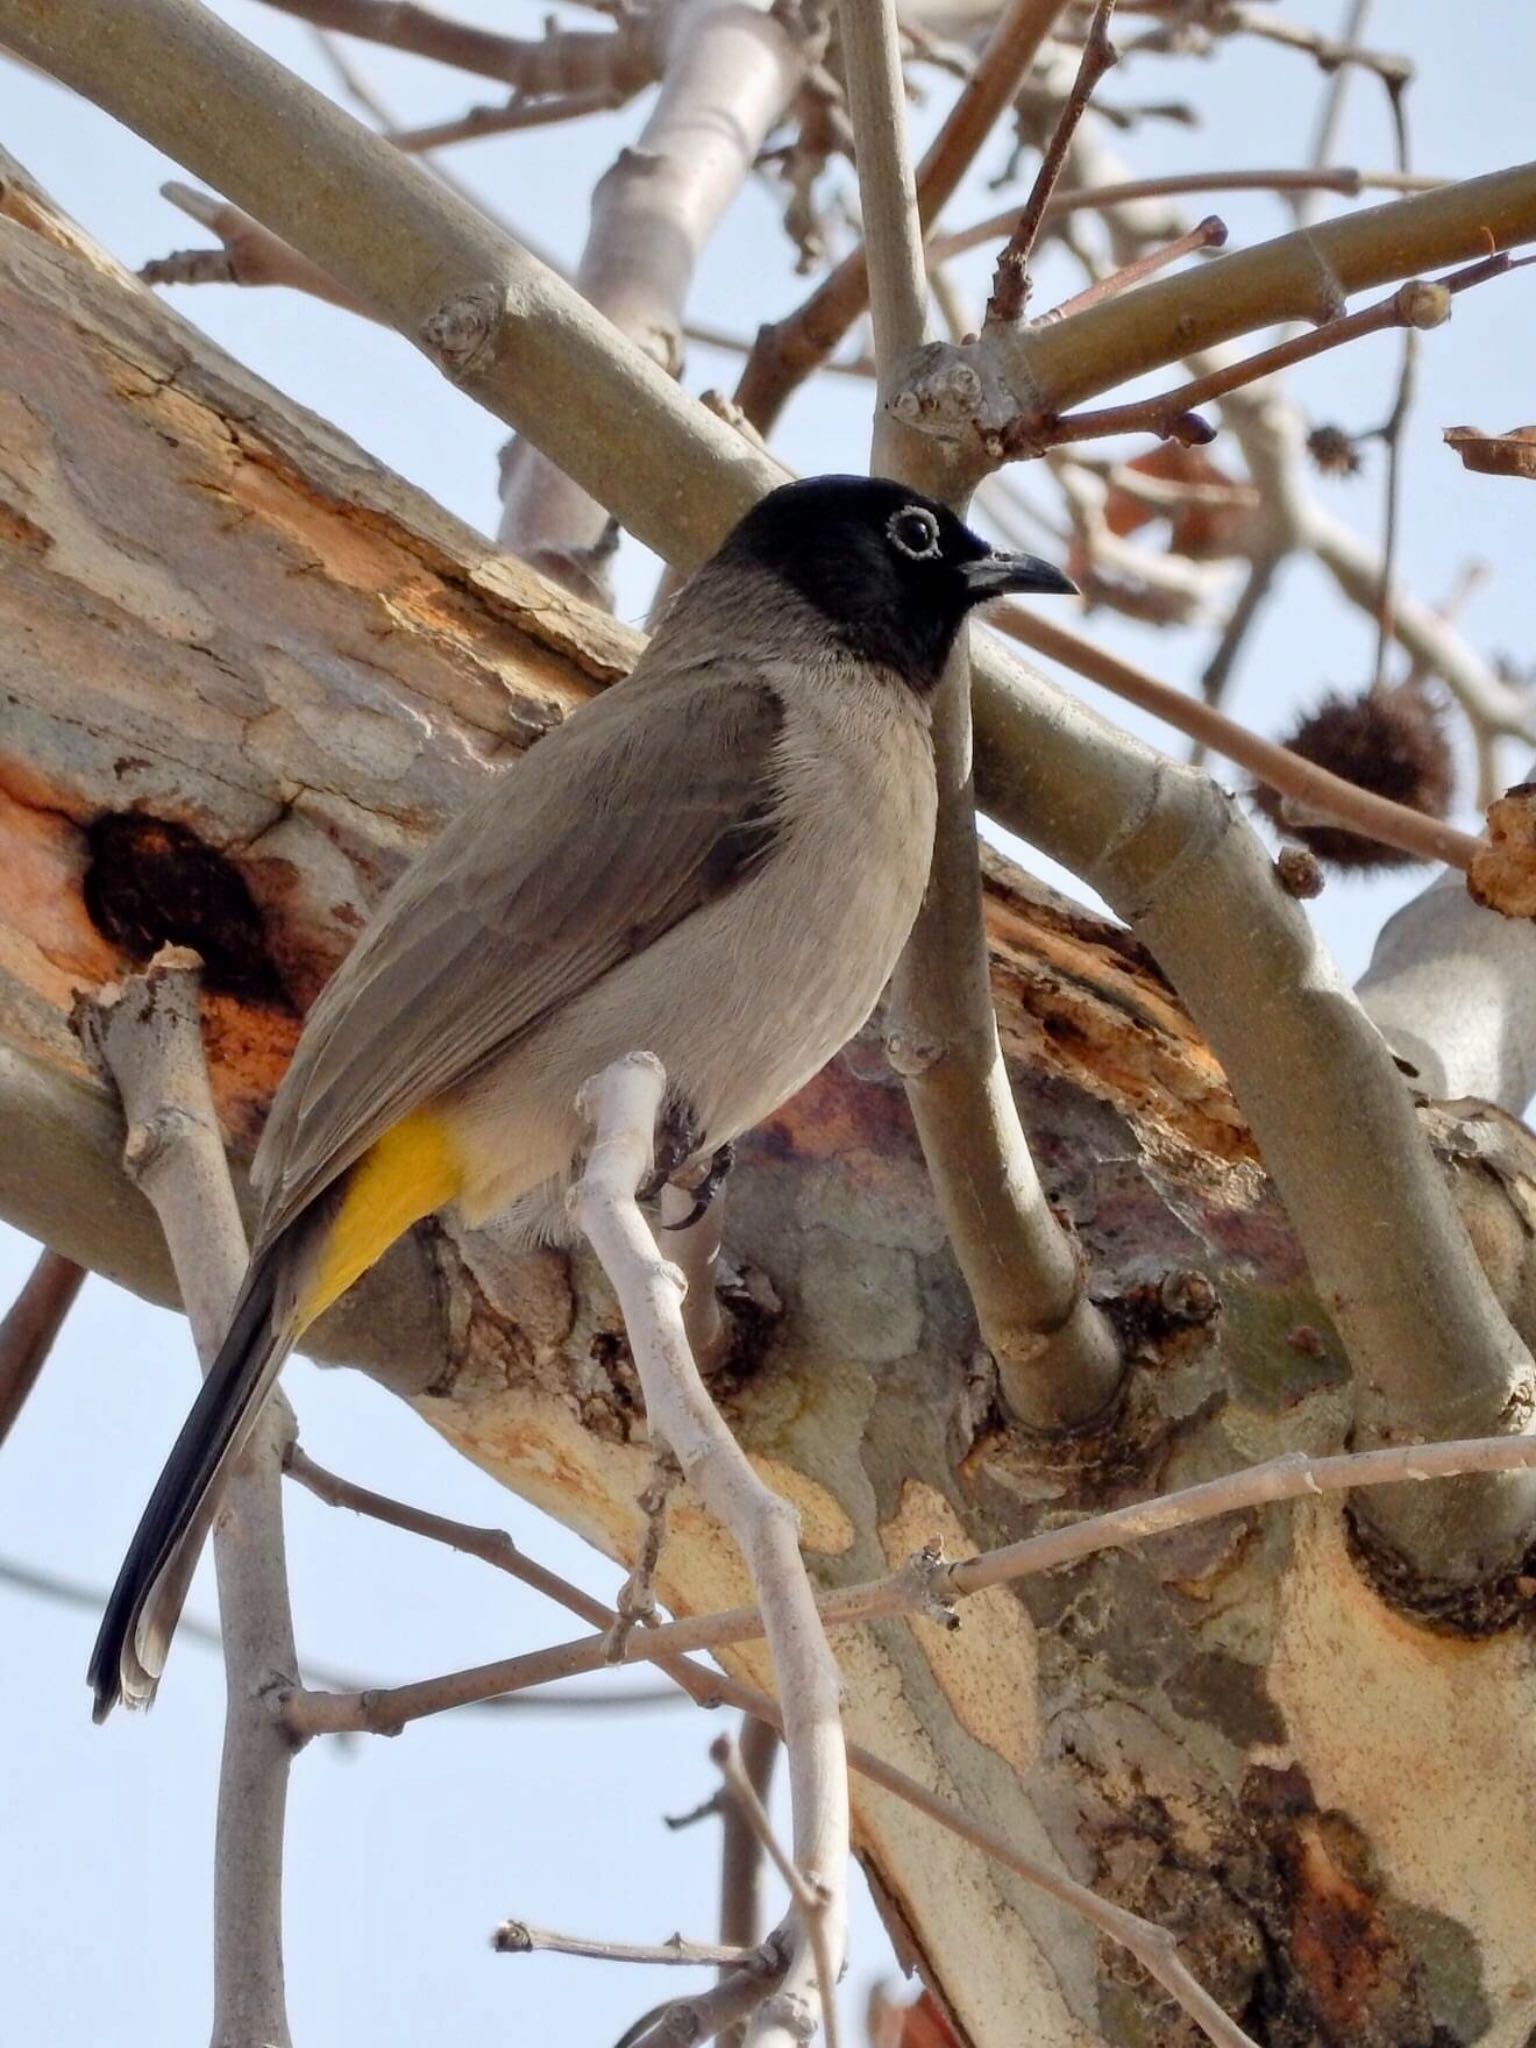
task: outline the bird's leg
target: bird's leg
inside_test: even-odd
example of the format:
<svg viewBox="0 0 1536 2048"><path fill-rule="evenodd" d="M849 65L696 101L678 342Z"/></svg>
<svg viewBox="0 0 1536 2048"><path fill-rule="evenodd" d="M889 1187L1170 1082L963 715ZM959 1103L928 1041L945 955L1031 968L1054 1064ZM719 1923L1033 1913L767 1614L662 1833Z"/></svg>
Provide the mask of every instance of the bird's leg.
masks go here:
<svg viewBox="0 0 1536 2048"><path fill-rule="evenodd" d="M713 1154L701 1177L692 1188L695 1198L694 1206L687 1215L675 1222L663 1225L664 1229L673 1232L689 1229L703 1217L723 1187L735 1162L735 1148L733 1143L727 1142L719 1147Z"/></svg>

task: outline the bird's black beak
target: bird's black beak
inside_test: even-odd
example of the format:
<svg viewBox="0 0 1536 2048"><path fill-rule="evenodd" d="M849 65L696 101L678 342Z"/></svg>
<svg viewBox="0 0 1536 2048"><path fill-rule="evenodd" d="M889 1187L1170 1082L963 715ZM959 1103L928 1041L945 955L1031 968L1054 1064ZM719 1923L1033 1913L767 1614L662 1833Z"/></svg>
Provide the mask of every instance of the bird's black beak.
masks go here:
<svg viewBox="0 0 1536 2048"><path fill-rule="evenodd" d="M1076 594L1079 588L1072 579L1049 562L1026 553L1011 553L999 550L965 564L961 572L972 602L981 603L1006 594L1037 593Z"/></svg>

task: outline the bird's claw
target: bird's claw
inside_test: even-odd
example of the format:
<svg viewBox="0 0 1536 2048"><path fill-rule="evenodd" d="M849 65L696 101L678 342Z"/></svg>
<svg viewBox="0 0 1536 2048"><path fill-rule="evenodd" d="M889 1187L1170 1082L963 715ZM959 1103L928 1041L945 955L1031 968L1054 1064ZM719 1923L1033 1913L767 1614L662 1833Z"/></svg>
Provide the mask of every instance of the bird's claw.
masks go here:
<svg viewBox="0 0 1536 2048"><path fill-rule="evenodd" d="M735 1160L735 1146L728 1141L715 1151L703 1177L693 1191L695 1195L695 1204L684 1218L663 1226L668 1232L678 1232L688 1229L701 1220L726 1182Z"/></svg>

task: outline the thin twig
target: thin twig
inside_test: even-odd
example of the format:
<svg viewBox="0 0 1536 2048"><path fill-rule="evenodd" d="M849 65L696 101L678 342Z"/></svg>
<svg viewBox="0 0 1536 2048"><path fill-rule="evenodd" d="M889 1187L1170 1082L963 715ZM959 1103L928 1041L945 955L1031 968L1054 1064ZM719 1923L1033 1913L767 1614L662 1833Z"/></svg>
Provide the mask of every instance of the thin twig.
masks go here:
<svg viewBox="0 0 1536 2048"><path fill-rule="evenodd" d="M1372 687L1378 694L1385 689L1388 653L1394 637L1392 611L1400 523L1403 432L1413 404L1418 360L1418 334L1411 325L1403 336L1397 390L1392 410L1379 435L1388 451L1384 484L1384 527L1381 575L1378 602L1377 635ZM1410 155L1404 80L1396 80L1388 84L1388 96L1392 112L1398 168L1407 171Z"/></svg>
<svg viewBox="0 0 1536 2048"><path fill-rule="evenodd" d="M1536 1438L1493 1436L1313 1458L1294 1452L1179 1491L1093 1516L951 1565L922 1552L893 1575L823 1594L817 1603L822 1626L829 1630L915 1612L945 1619L948 1603L999 1584L1057 1569L1086 1557L1257 1506L1306 1497L1478 1474L1536 1471ZM397 1733L411 1722L477 1700L604 1669L602 1632L511 1658L384 1691L350 1695L294 1693L284 1707L294 1734ZM730 1702L779 1726L777 1710L714 1671L687 1662L688 1655L762 1638L765 1626L757 1609L745 1607L674 1621L631 1637L623 1663L655 1662L703 1704ZM541 1568L542 1589L603 1631L611 1624L614 1611Z"/></svg>
<svg viewBox="0 0 1536 2048"><path fill-rule="evenodd" d="M854 1769L1080 1914L1140 1959L1219 2048L1254 2048L1254 2044L1215 2004L1187 1971L1166 1931L1111 1904L1058 1871L1015 1850L1001 1835L976 1823L960 1809L857 1744L848 1745L848 1759ZM1255 1496L1275 1501L1315 1491L1332 1490L1330 1467L1342 1463L1360 1469L1370 1460L1392 1459L1391 1481L1413 1476L1408 1450L1312 1462L1296 1454L1218 1482L1032 1539L1037 1546L1078 1543L1071 1555L1044 1555L1028 1569L1043 1569L1104 1547L1115 1547L1167 1529L1253 1504L1232 1481L1264 1486ZM707 2039L762 2003L763 1979L738 1971L711 1992L648 2015L622 2038L629 2048L664 2048ZM707 1705L723 1699L770 1726L781 1726L780 1707L765 1694L731 1677L675 1657L666 1665L692 1697ZM542 1573L552 1597L601 1629L611 1626L615 1613L554 1573ZM955 1580L956 1593L980 1589L959 1576L987 1565L986 1555L963 1565L937 1568ZM1512 1440L1500 1438L1479 1446L1436 1446L1430 1451L1511 1450ZM757 1614L743 1611L746 1625L734 1641L762 1630ZM1156 1527L1136 1526L1126 1518L1155 1515ZM631 1647L637 1655L650 1646L645 1636L636 1636ZM1536 1443L1523 1445L1527 1460L1536 1464ZM1104 1542L1088 1540L1098 1529L1106 1529ZM1442 1460L1446 1470L1467 1469ZM674 1635L690 1625L672 1625Z"/></svg>
<svg viewBox="0 0 1536 2048"><path fill-rule="evenodd" d="M85 1279L85 1269L59 1253L45 1247L0 1326L0 1446L5 1441L32 1390Z"/></svg>
<svg viewBox="0 0 1536 2048"><path fill-rule="evenodd" d="M1187 255L1208 249L1221 249L1228 239L1227 226L1217 215L1206 217L1191 230L1103 277L1049 310L1043 317L1047 321L1059 320L1116 296L1166 269Z"/></svg>
<svg viewBox="0 0 1536 2048"><path fill-rule="evenodd" d="M570 1688L549 1695L517 1694L470 1703L469 1711L522 1710L601 1713L680 1705L680 1695L673 1686L617 1691L608 1683L588 1689ZM0 1557L0 1584L84 1611L98 1619L106 1603L106 1590L12 1558ZM327 1663L299 1658L300 1683L333 1691L354 1692L371 1690L376 1683ZM177 1624L176 1640L221 1653L224 1646L223 1632L217 1625L183 1614Z"/></svg>
<svg viewBox="0 0 1536 2048"><path fill-rule="evenodd" d="M228 1699L219 1787L214 1876L214 2040L258 2042L288 2048L282 1953L282 1861L287 1788L294 1747L278 1706L282 1689L296 1683L297 1660L288 1598L281 1503L281 1448L292 1427L291 1411L279 1396L268 1403L225 1487L214 1535ZM199 1016L200 963L194 954L167 946L143 973L81 1005L81 1035L118 1085L127 1122L124 1168L150 1200L160 1221L204 1371L217 1353L246 1265L246 1242L212 1099ZM142 1698L151 1695L164 1645L139 1646Z"/></svg>
<svg viewBox="0 0 1536 2048"><path fill-rule="evenodd" d="M491 1947L499 1954L555 1953L625 1963L696 1967L703 1966L742 1968L755 1960L753 1950L733 1945L692 1941L677 1933L659 1944L639 1944L602 1940L540 1928L524 1921L506 1920L492 1932Z"/></svg>
<svg viewBox="0 0 1536 2048"><path fill-rule="evenodd" d="M667 1507L683 1476L680 1467L664 1443L654 1449L651 1473L637 1500L644 1519L644 1532L634 1566L623 1582L615 1602L619 1618L610 1632L608 1662L621 1662L625 1642L637 1623L654 1624L657 1615L653 1583L665 1535Z"/></svg>
<svg viewBox="0 0 1536 2048"><path fill-rule="evenodd" d="M1339 65L1328 80L1316 127L1310 159L1314 165L1321 165L1333 152L1341 128L1346 99L1356 71L1354 66ZM1339 41L1349 48L1363 43L1373 0L1346 0L1346 15ZM1293 209L1298 225L1305 225L1315 211L1315 198L1305 193L1298 193Z"/></svg>
<svg viewBox="0 0 1536 2048"><path fill-rule="evenodd" d="M990 624L1035 652L1056 660L1250 771L1258 780L1321 815L1416 857L1466 870L1484 843L1480 838L1366 790L1228 718L1214 706L1177 689L1098 645L1020 605L993 606L987 615Z"/></svg>
<svg viewBox="0 0 1536 2048"><path fill-rule="evenodd" d="M1374 189L1400 193L1433 191L1449 181L1442 178L1340 167L1326 170L1242 169L1184 173L1090 185L1053 193L1044 210L1043 225L1082 211L1098 211L1155 198L1248 191L1299 192L1320 191L1354 198ZM930 261L946 261L1009 233L1017 218L1015 207L999 210L962 229L931 236L926 245Z"/></svg>
<svg viewBox="0 0 1536 2048"><path fill-rule="evenodd" d="M987 322L1015 323L1022 319L1031 288L1028 267L1052 193L1059 179L1072 140L1100 78L1118 59L1109 38L1108 25L1116 0L1098 0L1073 85L1052 132L1026 203L998 259L986 312Z"/></svg>
<svg viewBox="0 0 1536 2048"><path fill-rule="evenodd" d="M1226 9L1226 25L1312 57L1323 70L1332 73L1348 65L1369 70L1389 85L1411 78L1411 66L1406 58L1372 50L1357 43L1345 42L1274 16L1269 10L1245 5Z"/></svg>
<svg viewBox="0 0 1536 2048"><path fill-rule="evenodd" d="M597 31L550 27L540 39L510 37L436 14L410 0L264 0L273 9L309 22L318 29L344 33L512 85L532 97L598 87L630 97L656 76L654 41L649 21L639 12L618 15L614 29Z"/></svg>
<svg viewBox="0 0 1536 2048"><path fill-rule="evenodd" d="M530 99L518 93L501 105L474 105L458 116L418 127L395 129L389 138L406 154L433 152L459 144L586 118L594 114L614 110L633 94L607 88Z"/></svg>

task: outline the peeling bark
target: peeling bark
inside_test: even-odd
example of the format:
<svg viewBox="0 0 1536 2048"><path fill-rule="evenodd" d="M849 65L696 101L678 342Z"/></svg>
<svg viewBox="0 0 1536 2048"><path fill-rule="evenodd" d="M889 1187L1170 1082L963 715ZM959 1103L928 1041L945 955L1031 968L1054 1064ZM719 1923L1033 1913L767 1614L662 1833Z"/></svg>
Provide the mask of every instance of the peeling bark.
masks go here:
<svg viewBox="0 0 1536 2048"><path fill-rule="evenodd" d="M152 1217L118 1171L116 1114L66 1029L69 1002L196 917L225 942L232 972L204 1000L218 1105L237 1166L246 1159L301 1015L391 875L487 771L628 666L637 639L521 568L227 360L9 184L0 233L0 1214L158 1300L172 1293ZM1266 2042L1519 2048L1530 2031L1528 1900L1536 1880L1536 1684L1521 1635L1439 1636L1390 1612L1357 1572L1337 1501L1238 1517L978 1597L954 1633L894 1620L838 1635L852 1735L1123 1903L1167 1924L1226 2008ZM868 1035L751 1139L734 1185L723 1260L772 1283L737 1289L739 1344L716 1380L734 1426L769 1480L798 1504L814 1572L828 1585L869 1577L933 1536L956 1555L1289 1448L1338 1449L1351 1423L1346 1369L1220 1069L1142 947L992 861L986 908L1003 1050L1048 1189L1073 1217L1136 1368L1111 1431L1046 1448L1003 1421L928 1191L899 1083ZM364 1365L479 1465L618 1557L633 1556L650 1456L615 1308L589 1257L520 1254L449 1224L406 1245L316 1335L319 1355ZM878 1790L856 1787L857 1844L892 1926L973 2048L1185 2043L1189 2026L1089 1931ZM657 1591L683 1614L746 1597L736 1560L685 1492L672 1511ZM1516 1292L1531 1231L1514 1200L1502 1220ZM730 1662L761 1682L762 1651L745 1645Z"/></svg>

